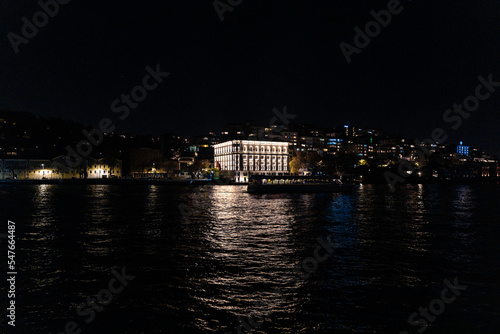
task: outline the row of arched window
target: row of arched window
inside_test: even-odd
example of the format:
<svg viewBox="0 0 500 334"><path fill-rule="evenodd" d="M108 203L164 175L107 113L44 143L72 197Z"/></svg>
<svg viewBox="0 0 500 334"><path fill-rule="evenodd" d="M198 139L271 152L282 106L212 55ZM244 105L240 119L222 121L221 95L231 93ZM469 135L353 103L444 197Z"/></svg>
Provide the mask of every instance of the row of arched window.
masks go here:
<svg viewBox="0 0 500 334"><path fill-rule="evenodd" d="M247 152L266 153L287 153L287 148L285 147L277 146L279 147L273 146L255 146L251 145L247 146L248 145L243 145L243 152Z"/></svg>
<svg viewBox="0 0 500 334"><path fill-rule="evenodd" d="M247 153L247 152L264 153L280 153L287 154L287 146L273 146L265 145L267 146L249 145L243 145L242 152ZM239 146L226 145L221 147L215 148L214 152L216 155L225 154L223 153L241 152Z"/></svg>

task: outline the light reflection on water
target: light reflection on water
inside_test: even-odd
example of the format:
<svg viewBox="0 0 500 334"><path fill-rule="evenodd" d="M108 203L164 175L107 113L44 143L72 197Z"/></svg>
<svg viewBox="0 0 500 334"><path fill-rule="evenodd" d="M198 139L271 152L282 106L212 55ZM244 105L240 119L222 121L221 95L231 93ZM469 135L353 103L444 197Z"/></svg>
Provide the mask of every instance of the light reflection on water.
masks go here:
<svg viewBox="0 0 500 334"><path fill-rule="evenodd" d="M271 199L264 199L255 203L251 197L246 196L242 198L238 188L230 186L219 187L207 198L209 207L211 207L211 218L203 233L205 239L209 241L206 255L224 264L222 270L211 273L208 277L203 277L201 282L191 282L194 286L199 285L203 286L212 284L221 286L221 293L220 298L208 300L205 307L228 309L239 315L246 315L248 311L265 314L276 311L277 297L272 292L274 288L282 283L287 270L295 264L289 260L293 259L294 245L292 226L295 222L290 212L294 205L290 199L279 201ZM254 214L248 215L248 209L253 206ZM287 309L287 307L280 303L280 307ZM275 275L281 271L282 275Z"/></svg>
<svg viewBox="0 0 500 334"><path fill-rule="evenodd" d="M90 332L159 332L167 321L172 331L178 333L234 332L239 320L251 314L264 316L265 321L256 333L363 332L398 332L404 329L408 316L425 303L435 287L439 288L445 278L475 279L480 289L474 292L483 299L472 312L489 315L500 310L486 302L499 295L498 286L493 283L500 275L491 267L498 267L500 254L495 237L500 231L497 223L499 195L497 187L465 186L409 186L391 193L386 186L363 185L351 194L306 194L250 195L240 186L207 186L200 190L152 185L137 186L95 185L69 187L65 185L16 186L15 196L9 196L10 187L3 185L0 194L8 219L17 220L23 247L23 271L30 274L20 277L24 321L34 331L59 330L70 319L75 317L75 305L106 286L112 268L127 266L137 277L125 294L98 316L100 320L86 328ZM291 269L312 255L318 239L328 237L339 247L309 278L292 281ZM443 331L470 327L462 319L459 305L453 314L439 323ZM178 207L181 202L197 210L187 220L183 219ZM285 298L277 298L275 288L283 289ZM473 302L471 295L455 303ZM140 326L132 320L141 318Z"/></svg>

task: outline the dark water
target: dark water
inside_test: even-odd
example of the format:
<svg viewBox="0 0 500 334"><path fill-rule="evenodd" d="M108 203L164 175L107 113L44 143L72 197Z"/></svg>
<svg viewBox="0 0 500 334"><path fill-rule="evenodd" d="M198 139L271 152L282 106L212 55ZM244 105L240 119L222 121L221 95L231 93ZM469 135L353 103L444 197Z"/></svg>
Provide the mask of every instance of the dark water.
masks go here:
<svg viewBox="0 0 500 334"><path fill-rule="evenodd" d="M424 333L500 333L500 187L487 185L459 186L428 185L398 188L393 194L384 186L361 186L352 194L321 194L249 195L239 186L205 187L201 192L168 186L72 185L0 185L2 233L6 233L7 218L16 222L18 274L17 279L17 333L60 333L69 321L75 321L83 333L230 333L245 332L244 326L256 325L256 333L399 333L404 330L415 334L421 327L408 324L408 317L440 296L447 279L468 287L428 325ZM88 316L79 316L75 310L91 296L108 287L113 269L121 271L136 277L87 324ZM321 248L321 255L329 254L328 258L316 266L310 261L320 241L331 237L331 255ZM298 278L291 270L304 261L311 274ZM182 204L196 211L185 220L178 206ZM1 284L2 310L6 307L6 288ZM2 276L6 271L6 260L1 261ZM4 331L7 319L3 316L0 331ZM2 253L6 252L5 239L2 239ZM246 323L242 328L238 318Z"/></svg>

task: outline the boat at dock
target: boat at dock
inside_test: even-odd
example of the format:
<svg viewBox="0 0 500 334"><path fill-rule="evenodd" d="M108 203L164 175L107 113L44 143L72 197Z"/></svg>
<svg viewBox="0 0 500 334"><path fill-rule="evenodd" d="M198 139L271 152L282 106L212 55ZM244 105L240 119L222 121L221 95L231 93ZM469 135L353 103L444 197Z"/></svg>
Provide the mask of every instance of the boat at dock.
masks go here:
<svg viewBox="0 0 500 334"><path fill-rule="evenodd" d="M330 192L338 192L349 191L354 188L354 184L350 183L343 183L338 177L328 176L276 176L256 175L250 177L247 192L256 194L263 193L290 193L294 192L299 193Z"/></svg>

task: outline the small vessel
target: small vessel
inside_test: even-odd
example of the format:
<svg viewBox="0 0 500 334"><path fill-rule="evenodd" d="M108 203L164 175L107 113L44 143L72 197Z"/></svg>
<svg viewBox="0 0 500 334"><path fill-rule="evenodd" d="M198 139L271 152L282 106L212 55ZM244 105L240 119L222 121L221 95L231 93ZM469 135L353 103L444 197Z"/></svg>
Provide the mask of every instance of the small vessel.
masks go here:
<svg viewBox="0 0 500 334"><path fill-rule="evenodd" d="M287 193L296 192L300 193L323 192L339 192L352 190L355 185L348 183L343 183L339 177L329 176L277 176L255 175L250 177L247 189L247 193Z"/></svg>

